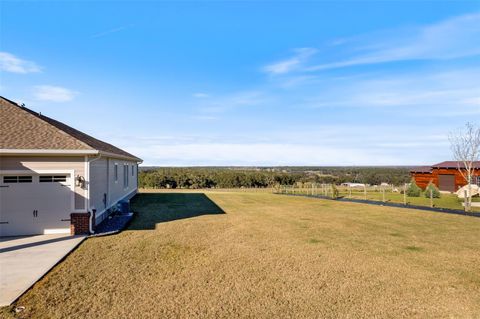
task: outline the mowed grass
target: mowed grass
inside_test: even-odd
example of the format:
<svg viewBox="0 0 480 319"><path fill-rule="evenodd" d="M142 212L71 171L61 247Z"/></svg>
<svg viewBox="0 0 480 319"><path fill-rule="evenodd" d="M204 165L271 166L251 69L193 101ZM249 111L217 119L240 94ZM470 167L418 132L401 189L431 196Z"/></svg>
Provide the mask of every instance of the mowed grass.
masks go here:
<svg viewBox="0 0 480 319"><path fill-rule="evenodd" d="M480 317L480 219L470 217L263 193L227 192L141 193L132 206L138 214L128 230L113 236L87 239L82 245L19 300L15 305L27 307L18 317L45 318L337 318L476 318ZM10 307L2 310L5 317L12 316Z"/></svg>

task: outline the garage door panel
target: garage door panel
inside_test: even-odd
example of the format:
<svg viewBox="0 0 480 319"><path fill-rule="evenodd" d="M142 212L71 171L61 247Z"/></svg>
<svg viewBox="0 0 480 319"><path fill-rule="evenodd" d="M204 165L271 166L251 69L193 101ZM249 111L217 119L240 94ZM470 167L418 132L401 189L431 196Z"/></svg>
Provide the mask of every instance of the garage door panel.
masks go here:
<svg viewBox="0 0 480 319"><path fill-rule="evenodd" d="M68 184L68 178L66 183L54 182L39 182L39 176L35 175L31 183L3 183L3 179L0 174L0 186L7 186L5 187L0 187L0 236L6 236L27 235L51 233L68 232L70 224L69 220L72 204L73 193Z"/></svg>
<svg viewBox="0 0 480 319"><path fill-rule="evenodd" d="M440 174L438 178L439 178L439 189L443 191L446 191L455 192L455 175L447 174Z"/></svg>

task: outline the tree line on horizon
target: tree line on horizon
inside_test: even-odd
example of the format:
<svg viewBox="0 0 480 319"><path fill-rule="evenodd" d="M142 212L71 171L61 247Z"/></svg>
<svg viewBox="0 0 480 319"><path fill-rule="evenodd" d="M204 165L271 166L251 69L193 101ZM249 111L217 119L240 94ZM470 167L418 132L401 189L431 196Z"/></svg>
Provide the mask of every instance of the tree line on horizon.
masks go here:
<svg viewBox="0 0 480 319"><path fill-rule="evenodd" d="M382 183L401 185L410 181L410 169L406 167L310 167L301 168L299 167L285 168L229 168L211 167L207 168L191 167L186 168L168 167L157 168L153 167L140 169L139 176L139 188L183 188L190 189L213 188L260 188L273 187L281 185L289 185L318 183L339 184L348 182L375 185Z"/></svg>

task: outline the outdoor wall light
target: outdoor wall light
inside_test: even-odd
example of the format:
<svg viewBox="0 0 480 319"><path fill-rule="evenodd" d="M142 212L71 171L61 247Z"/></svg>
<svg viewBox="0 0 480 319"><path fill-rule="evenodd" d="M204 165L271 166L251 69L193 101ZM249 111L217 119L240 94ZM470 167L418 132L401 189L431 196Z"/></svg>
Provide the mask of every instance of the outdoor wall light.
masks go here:
<svg viewBox="0 0 480 319"><path fill-rule="evenodd" d="M75 179L75 185L78 187L84 188L85 186L85 178L83 176L77 175Z"/></svg>

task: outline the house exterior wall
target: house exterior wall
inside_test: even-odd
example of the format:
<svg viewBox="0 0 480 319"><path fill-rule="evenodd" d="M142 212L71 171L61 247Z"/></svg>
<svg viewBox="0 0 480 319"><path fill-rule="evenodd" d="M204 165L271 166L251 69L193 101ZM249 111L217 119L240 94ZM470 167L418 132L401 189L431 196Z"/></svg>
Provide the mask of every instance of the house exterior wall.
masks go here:
<svg viewBox="0 0 480 319"><path fill-rule="evenodd" d="M425 189L431 180L433 183L433 177L431 173L421 172L412 172L412 177L414 178L417 185L418 186L423 189Z"/></svg>
<svg viewBox="0 0 480 319"><path fill-rule="evenodd" d="M111 158L102 158L94 160L90 163L90 179L89 183L90 191L90 201L89 206L96 209L96 225L107 217L106 210L113 206L119 201L123 199L129 199L135 195L137 191L137 176L138 170L136 162L121 159ZM126 172L128 176L128 183L126 183L124 173ZM115 165L117 165L117 176L115 176ZM128 168L124 169L125 165ZM132 166L133 168L133 176L132 173Z"/></svg>
<svg viewBox="0 0 480 319"><path fill-rule="evenodd" d="M85 157L81 156L0 156L0 171L18 171L29 170L34 172L44 170L73 170L74 174L73 178L78 175L85 176ZM79 186L74 187L75 192L74 197L74 209L80 211L85 210L86 189L84 189Z"/></svg>
<svg viewBox="0 0 480 319"><path fill-rule="evenodd" d="M416 184L423 189L425 189L430 181L438 187L439 187L439 175L455 175L455 191L468 184L457 168L432 168L431 173L420 173L412 172L412 176L415 180ZM474 170L474 176L480 176L480 170ZM477 183L477 181L473 180L472 183Z"/></svg>

